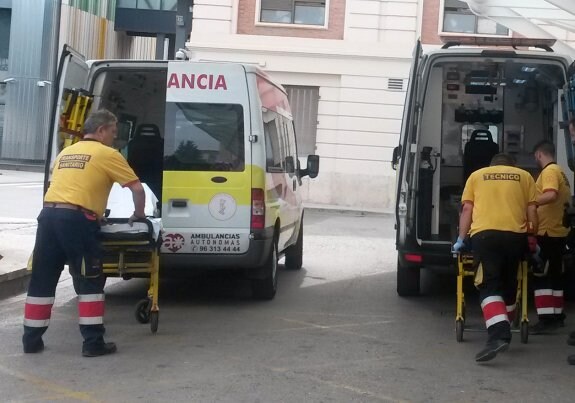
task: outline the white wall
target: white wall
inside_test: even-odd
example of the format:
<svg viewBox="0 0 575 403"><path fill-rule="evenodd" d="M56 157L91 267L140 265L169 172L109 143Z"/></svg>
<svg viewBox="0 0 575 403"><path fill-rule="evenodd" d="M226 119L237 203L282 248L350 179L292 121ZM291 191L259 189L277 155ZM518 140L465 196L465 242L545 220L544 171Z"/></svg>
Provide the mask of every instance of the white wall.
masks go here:
<svg viewBox="0 0 575 403"><path fill-rule="evenodd" d="M413 45L414 40L418 27L418 0L347 0L345 31L345 40L363 42L378 42Z"/></svg>
<svg viewBox="0 0 575 403"><path fill-rule="evenodd" d="M306 202L318 204L329 204L365 210L391 211L394 205L395 171L391 170L390 162L393 148L397 146L413 45L417 29L418 0L383 1L379 0L351 0L347 1L344 40L327 40L303 38L233 34L237 4L232 0L202 0L194 5L193 29L189 46L194 60L222 60L256 64L270 73L275 80L283 84L320 86L316 152L321 157L319 177L313 180L306 179ZM212 25L218 6L222 11L231 5L233 14L221 24ZM398 91L388 89L388 78L404 79L404 89Z"/></svg>

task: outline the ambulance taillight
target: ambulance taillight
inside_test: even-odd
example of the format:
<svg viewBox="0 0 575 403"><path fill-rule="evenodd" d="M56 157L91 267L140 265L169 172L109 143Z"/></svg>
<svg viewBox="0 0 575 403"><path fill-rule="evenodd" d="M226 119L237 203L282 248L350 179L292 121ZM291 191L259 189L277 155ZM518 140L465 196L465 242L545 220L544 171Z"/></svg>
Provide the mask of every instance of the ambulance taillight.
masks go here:
<svg viewBox="0 0 575 403"><path fill-rule="evenodd" d="M263 229L265 226L265 205L264 190L259 188L252 188L251 193L252 197L252 201L251 222L251 229Z"/></svg>

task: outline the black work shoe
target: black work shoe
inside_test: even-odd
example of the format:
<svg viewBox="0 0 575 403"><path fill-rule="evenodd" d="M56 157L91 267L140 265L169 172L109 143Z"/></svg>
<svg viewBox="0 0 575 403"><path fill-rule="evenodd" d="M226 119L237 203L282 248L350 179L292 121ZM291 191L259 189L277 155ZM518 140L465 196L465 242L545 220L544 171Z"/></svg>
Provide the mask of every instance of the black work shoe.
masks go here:
<svg viewBox="0 0 575 403"><path fill-rule="evenodd" d="M96 347L88 348L82 348L82 355L85 357L96 357L115 353L117 350L116 344L112 342L108 342Z"/></svg>
<svg viewBox="0 0 575 403"><path fill-rule="evenodd" d="M23 347L24 353L39 353L43 351L44 349L44 344L41 338L37 343L30 345L26 345L26 343Z"/></svg>
<svg viewBox="0 0 575 403"><path fill-rule="evenodd" d="M560 321L556 320L541 320L534 325L529 327L529 335L539 335L552 333L558 329L561 325Z"/></svg>
<svg viewBox="0 0 575 403"><path fill-rule="evenodd" d="M570 345L575 346L575 331L574 331L570 333L567 340L567 344Z"/></svg>
<svg viewBox="0 0 575 403"><path fill-rule="evenodd" d="M575 365L575 355L569 355L567 358L568 363L571 365Z"/></svg>
<svg viewBox="0 0 575 403"><path fill-rule="evenodd" d="M485 348L478 353L475 358L477 362L483 362L491 360L495 358L499 352L503 352L508 349L509 343L503 340L495 340L497 341L488 342Z"/></svg>

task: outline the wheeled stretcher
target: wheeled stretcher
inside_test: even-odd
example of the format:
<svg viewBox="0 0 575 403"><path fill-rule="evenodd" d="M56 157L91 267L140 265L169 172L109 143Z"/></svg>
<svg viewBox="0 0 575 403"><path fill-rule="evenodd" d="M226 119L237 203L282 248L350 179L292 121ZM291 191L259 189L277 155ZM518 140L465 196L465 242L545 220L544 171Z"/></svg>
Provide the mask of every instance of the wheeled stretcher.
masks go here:
<svg viewBox="0 0 575 403"><path fill-rule="evenodd" d="M115 183L108 198L107 211L107 224L101 227L101 242L104 254L103 261L103 274L108 277L120 277L124 279L137 278L149 278L150 280L147 296L136 304L135 318L141 323L150 323L151 330L154 334L158 329L159 315L158 298L159 264L159 250L161 243L161 218L155 218L157 198L146 184L142 184L146 194L146 206L145 211L148 218L134 222L132 227L128 223L128 219L131 215L134 207L131 192Z"/></svg>
<svg viewBox="0 0 575 403"><path fill-rule="evenodd" d="M474 262L474 258L472 253L462 253L453 254L457 261L458 268L457 283L457 293L455 326L456 334L456 339L459 343L463 341L463 334L465 330L470 331L485 331L478 329L465 326L466 317L465 298L463 287L464 277L475 277L477 268ZM512 326L512 332L519 328L522 343L527 343L529 334L528 305L528 264L526 260L522 260L519 265L517 276L516 313L513 319Z"/></svg>
<svg viewBox="0 0 575 403"><path fill-rule="evenodd" d="M108 219L107 225L102 226L101 233L102 238L101 243L104 251L103 264L103 272L106 277L120 277L126 280L132 278L150 278L149 287L146 298L137 303L135 313L136 319L141 323L150 323L151 330L154 334L158 329L159 315L158 298L160 234L157 219L149 218L134 223L130 226L127 219Z"/></svg>

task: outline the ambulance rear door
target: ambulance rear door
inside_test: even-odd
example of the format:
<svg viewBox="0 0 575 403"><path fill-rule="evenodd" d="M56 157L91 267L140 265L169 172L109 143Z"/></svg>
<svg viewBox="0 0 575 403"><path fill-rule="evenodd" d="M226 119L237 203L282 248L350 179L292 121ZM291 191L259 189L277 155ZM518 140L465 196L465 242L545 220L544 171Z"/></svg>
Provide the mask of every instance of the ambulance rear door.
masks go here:
<svg viewBox="0 0 575 403"><path fill-rule="evenodd" d="M575 138L572 138L569 131L569 124L570 119L575 117L575 63L572 63L568 69L567 76L567 83L564 89L562 99L561 97L562 117L563 123L561 126L563 130L566 153L568 164L571 171L575 171L575 153L573 144L575 143ZM559 135L557 145L559 147Z"/></svg>
<svg viewBox="0 0 575 403"><path fill-rule="evenodd" d="M413 59L410 72L403 114L399 145L393 150L392 163L392 168L397 171L397 181L395 213L396 221L396 244L398 248L404 246L407 231L408 213L408 207L409 207L414 185L413 181L409 182L409 178L414 179L410 173L411 165L414 153L411 149L415 142L415 137L417 129L417 98L418 76L422 55L422 49L421 42L418 40L413 53Z"/></svg>
<svg viewBox="0 0 575 403"><path fill-rule="evenodd" d="M236 64L170 61L168 65L162 208L162 220L165 231L162 252L169 254L212 254L225 255L246 253L250 243L252 153L250 139L251 127L247 77L244 66Z"/></svg>
<svg viewBox="0 0 575 403"><path fill-rule="evenodd" d="M64 45L60 58L55 82L53 83L54 89L52 102L50 126L46 161L45 165L44 192L48 189L52 166L56 157L65 146L78 140L85 117L89 112L93 97L87 92L90 69L83 56L68 45Z"/></svg>

